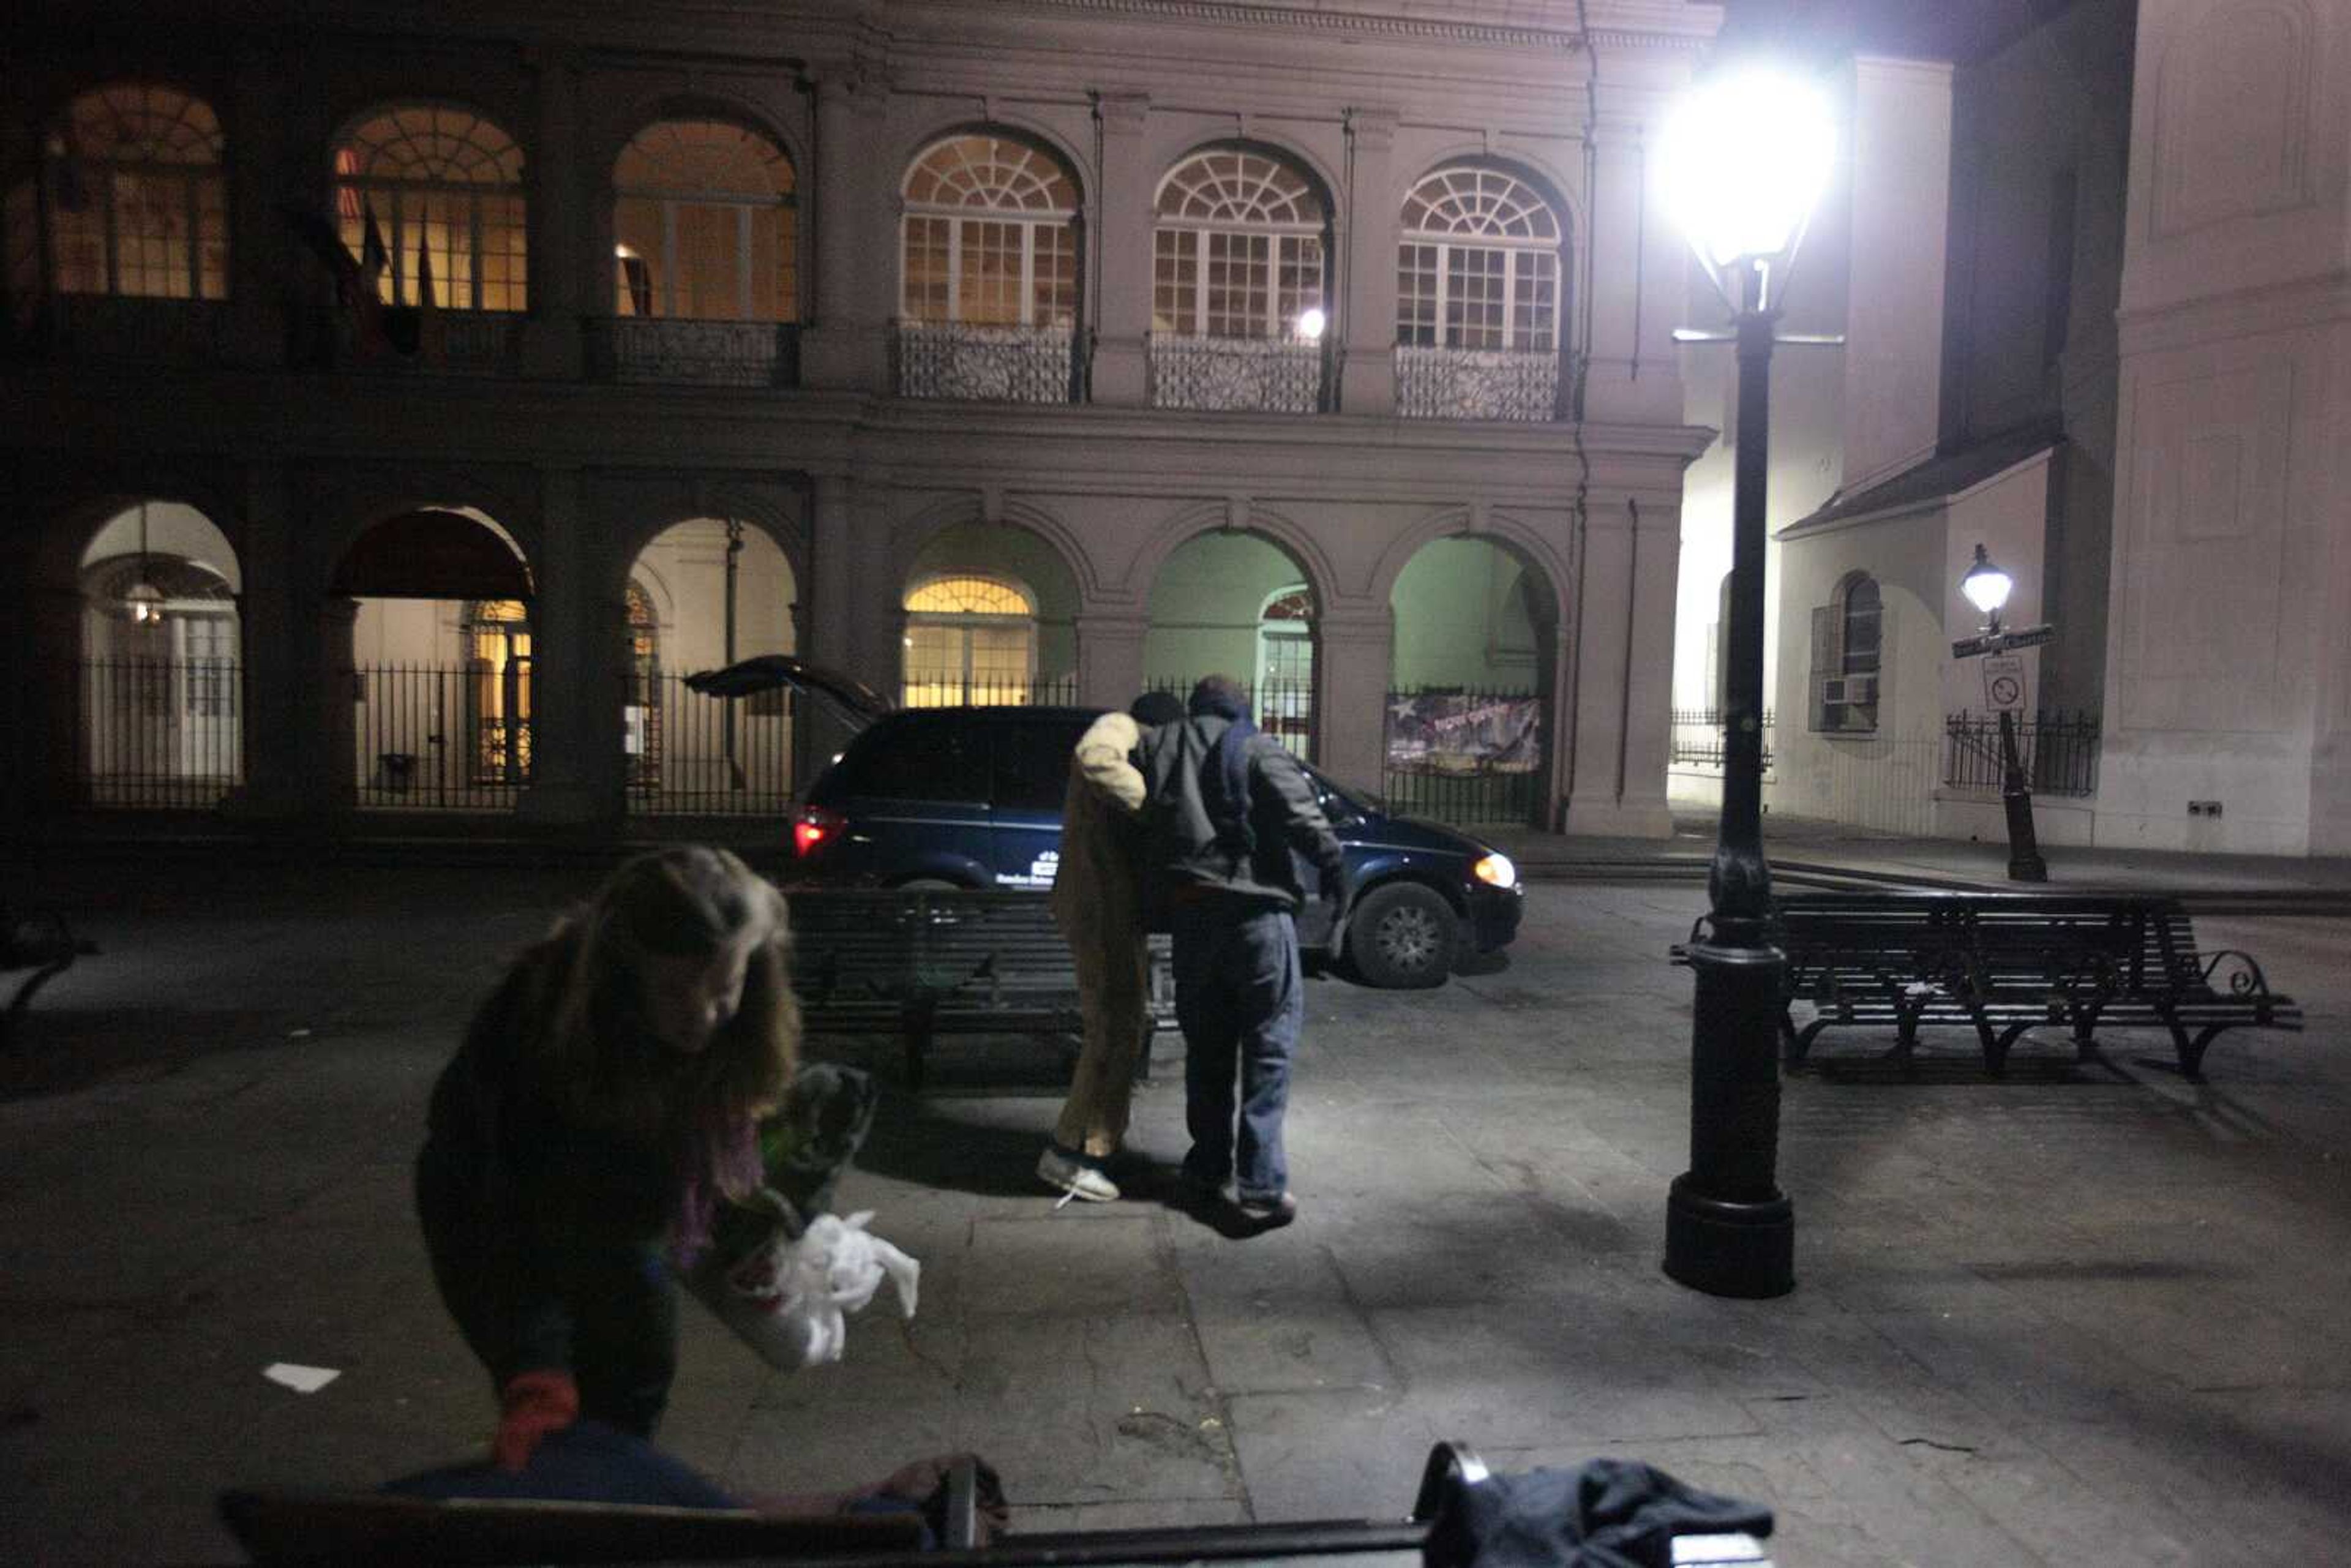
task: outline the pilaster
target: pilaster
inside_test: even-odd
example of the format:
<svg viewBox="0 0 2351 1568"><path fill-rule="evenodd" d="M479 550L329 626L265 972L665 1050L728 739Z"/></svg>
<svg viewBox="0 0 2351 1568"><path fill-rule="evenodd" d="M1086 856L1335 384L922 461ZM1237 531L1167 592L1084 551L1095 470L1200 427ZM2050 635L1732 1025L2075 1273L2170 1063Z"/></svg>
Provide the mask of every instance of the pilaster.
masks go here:
<svg viewBox="0 0 2351 1568"><path fill-rule="evenodd" d="M533 45L528 57L536 73L534 157L526 166L526 182L530 192L528 267L529 315L524 329L523 359L526 374L541 379L578 380L582 371L582 257L585 252L579 149L579 55L571 46L543 42ZM609 276L611 263L607 256L602 270Z"/></svg>
<svg viewBox="0 0 2351 1568"><path fill-rule="evenodd" d="M240 659L243 674L243 781L224 802L225 812L253 820L283 820L301 814L306 766L301 753L307 737L318 732L303 705L303 694L320 691L318 639L297 636L298 564L287 476L280 464L262 462L246 467L242 533L236 547L244 584L238 601Z"/></svg>
<svg viewBox="0 0 2351 1568"><path fill-rule="evenodd" d="M1573 752L1562 831L1571 834L1623 837L1667 837L1672 830L1665 796L1679 518L1674 506L1595 497L1586 531L1575 600Z"/></svg>
<svg viewBox="0 0 2351 1568"><path fill-rule="evenodd" d="M1353 414L1394 415L1396 406L1395 352L1397 288L1396 257L1401 217L1393 192L1394 141L1399 116L1393 109L1353 109L1347 113L1348 178L1344 297L1339 315L1343 334L1340 372L1340 405Z"/></svg>
<svg viewBox="0 0 2351 1568"><path fill-rule="evenodd" d="M1668 222L1663 204L1649 200L1645 125L1635 104L1610 106L1606 99L1593 131L1592 187L1586 193L1584 246L1589 251L1590 310L1573 306L1574 316L1591 322L1584 418L1591 423L1679 424L1683 413L1677 354L1671 335L1682 308L1687 265L1686 243Z"/></svg>
<svg viewBox="0 0 2351 1568"><path fill-rule="evenodd" d="M896 274L893 245L883 244L883 219L897 209L886 175L870 153L883 127L887 86L876 74L845 61L819 70L810 84L816 99L815 177L803 187L812 191L815 235L815 273L801 352L802 381L809 387L883 392L888 386L884 330L892 308L887 291Z"/></svg>
<svg viewBox="0 0 2351 1568"><path fill-rule="evenodd" d="M287 247L276 242L286 227L271 208L287 195L283 162L283 126L277 112L276 64L256 42L247 38L235 45L233 62L230 145L233 162L227 191L231 219L229 289L231 354L237 364L256 368L282 368L287 354L278 267Z"/></svg>
<svg viewBox="0 0 2351 1568"><path fill-rule="evenodd" d="M1144 649L1149 623L1146 609L1131 601L1112 603L1094 602L1081 609L1076 623L1081 700L1105 707L1126 708L1141 691L1144 676Z"/></svg>
<svg viewBox="0 0 2351 1568"><path fill-rule="evenodd" d="M1097 216L1090 246L1098 258L1097 331L1091 372L1092 401L1105 404L1142 407L1148 400L1147 341L1152 305L1152 172L1146 162L1144 133L1150 103L1145 94L1104 92L1095 96L1095 113L1101 134L1102 169L1092 203Z"/></svg>
<svg viewBox="0 0 2351 1568"><path fill-rule="evenodd" d="M540 470L540 535L533 611L532 728L531 782L518 807L523 819L550 824L590 824L616 819L622 809L625 761L622 690L616 667L626 609L621 594L608 591L597 538L583 525L580 470L568 466L547 466Z"/></svg>

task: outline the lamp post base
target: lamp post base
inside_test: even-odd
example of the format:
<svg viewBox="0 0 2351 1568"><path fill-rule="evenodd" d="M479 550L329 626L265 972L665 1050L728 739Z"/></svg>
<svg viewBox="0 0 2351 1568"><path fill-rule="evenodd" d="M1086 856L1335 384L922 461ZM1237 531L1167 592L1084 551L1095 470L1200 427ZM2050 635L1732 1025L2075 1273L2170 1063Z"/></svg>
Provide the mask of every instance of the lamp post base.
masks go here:
<svg viewBox="0 0 2351 1568"><path fill-rule="evenodd" d="M1757 1203L1706 1197L1692 1189L1687 1173L1674 1180L1669 1193L1665 1272L1680 1284L1707 1293L1732 1298L1762 1299L1788 1294L1793 1288L1793 1217L1792 1200L1781 1194Z"/></svg>

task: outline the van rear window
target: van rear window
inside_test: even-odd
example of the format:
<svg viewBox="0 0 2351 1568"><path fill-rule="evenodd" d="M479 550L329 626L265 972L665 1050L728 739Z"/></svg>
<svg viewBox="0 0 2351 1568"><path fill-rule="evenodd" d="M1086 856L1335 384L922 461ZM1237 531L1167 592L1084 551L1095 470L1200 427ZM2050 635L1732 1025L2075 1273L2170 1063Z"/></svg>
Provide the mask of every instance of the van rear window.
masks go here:
<svg viewBox="0 0 2351 1568"><path fill-rule="evenodd" d="M826 782L821 797L834 800L852 796L984 804L987 798L987 750L985 739L959 712L906 714L879 722L855 742Z"/></svg>

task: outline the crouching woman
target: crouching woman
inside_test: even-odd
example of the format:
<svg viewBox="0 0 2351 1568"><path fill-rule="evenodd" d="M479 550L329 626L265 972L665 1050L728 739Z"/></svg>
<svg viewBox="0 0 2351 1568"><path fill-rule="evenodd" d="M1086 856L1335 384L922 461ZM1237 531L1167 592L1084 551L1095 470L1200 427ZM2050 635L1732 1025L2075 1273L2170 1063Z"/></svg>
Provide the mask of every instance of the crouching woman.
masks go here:
<svg viewBox="0 0 2351 1568"><path fill-rule="evenodd" d="M544 1436L586 1416L644 1438L655 1434L676 1368L676 1270L706 1246L716 1205L760 1186L757 1124L781 1103L794 1071L799 1022L788 972L789 925L783 896L730 852L678 846L632 859L514 963L477 1015L434 1088L415 1179L418 1205L436 1284L467 1343L489 1372L502 1411L492 1458L502 1469L520 1469Z"/></svg>

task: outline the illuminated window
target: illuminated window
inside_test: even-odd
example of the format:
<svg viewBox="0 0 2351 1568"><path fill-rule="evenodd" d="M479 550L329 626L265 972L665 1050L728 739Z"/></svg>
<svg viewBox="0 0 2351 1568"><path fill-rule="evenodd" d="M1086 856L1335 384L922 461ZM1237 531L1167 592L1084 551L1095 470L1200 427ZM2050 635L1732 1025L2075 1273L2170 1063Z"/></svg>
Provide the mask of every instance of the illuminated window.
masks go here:
<svg viewBox="0 0 2351 1568"><path fill-rule="evenodd" d="M1036 601L1025 588L1003 579L963 575L935 578L918 584L905 595L904 706L911 707L995 704L1021 705L1029 701L1037 662Z"/></svg>
<svg viewBox="0 0 2351 1568"><path fill-rule="evenodd" d="M1302 173L1273 158L1238 147L1205 150L1177 165L1163 180L1155 204L1154 332L1214 338L1284 338L1313 335L1301 325L1308 310L1322 310L1328 217L1324 205Z"/></svg>
<svg viewBox="0 0 2351 1568"><path fill-rule="evenodd" d="M168 87L119 82L76 97L63 120L46 138L44 165L49 216L51 277L61 292L158 298L222 299L227 295L228 242L222 162L225 142L212 108Z"/></svg>
<svg viewBox="0 0 2351 1568"><path fill-rule="evenodd" d="M527 240L522 156L510 136L468 110L446 105L419 104L386 109L365 119L337 146L333 160L340 227L345 245L366 264L377 246L388 254L378 285L383 300L402 305L431 301L443 308L521 311L527 308ZM373 246L368 237L371 217L378 235Z"/></svg>
<svg viewBox="0 0 2351 1568"><path fill-rule="evenodd" d="M531 700L532 637L526 606L511 600L469 602L464 616L464 640L469 674L468 706L472 730L471 758L477 782L528 782L532 747Z"/></svg>
<svg viewBox="0 0 2351 1568"><path fill-rule="evenodd" d="M1037 148L999 136L978 133L955 136L930 146L910 167L903 186L902 314L911 320L1068 329L1075 324L1078 308L1078 193L1074 182L1057 162Z"/></svg>
<svg viewBox="0 0 2351 1568"><path fill-rule="evenodd" d="M778 146L752 131L721 122L677 120L651 125L631 141L615 164L616 314L713 319L784 321L795 319L797 304L797 225L795 171Z"/></svg>
<svg viewBox="0 0 2351 1568"><path fill-rule="evenodd" d="M1404 203L1398 259L1398 341L1406 345L1531 351L1557 350L1560 307L1561 226L1552 207L1524 183L1497 169L1462 166L1437 171L1420 182Z"/></svg>

